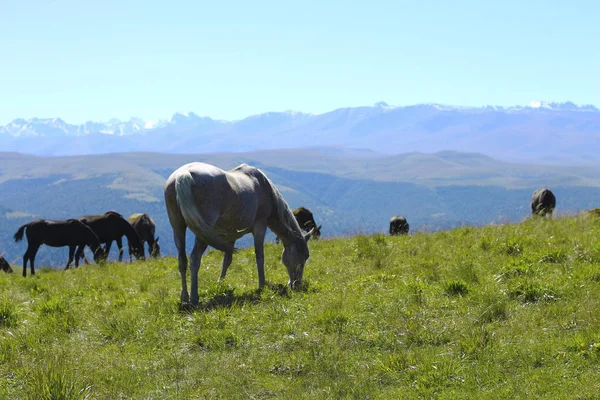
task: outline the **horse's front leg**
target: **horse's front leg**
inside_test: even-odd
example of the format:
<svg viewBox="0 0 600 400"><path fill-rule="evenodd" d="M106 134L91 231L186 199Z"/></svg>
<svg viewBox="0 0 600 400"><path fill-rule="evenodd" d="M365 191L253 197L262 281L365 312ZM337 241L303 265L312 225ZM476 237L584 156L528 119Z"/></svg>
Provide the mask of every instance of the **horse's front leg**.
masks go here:
<svg viewBox="0 0 600 400"><path fill-rule="evenodd" d="M264 269L264 239L266 232L266 226L256 226L253 230L253 234L255 251L257 272L258 274L258 287L260 288L264 286L266 282L265 278Z"/></svg>
<svg viewBox="0 0 600 400"><path fill-rule="evenodd" d="M90 264L89 263L86 258L84 253L85 247L85 245L79 245L76 250L75 255L76 266L78 266L78 263L80 259L83 259L86 264Z"/></svg>
<svg viewBox="0 0 600 400"><path fill-rule="evenodd" d="M198 274L201 262L201 258L204 252L208 246L197 238L196 238L194 246L192 252L190 256L190 273L191 285L190 289L191 293L191 304L195 306L199 304L198 287Z"/></svg>
<svg viewBox="0 0 600 400"><path fill-rule="evenodd" d="M224 252L222 263L222 268L220 276L218 280L219 281L225 278L229 266L231 265L232 261L232 257L233 253L231 252ZM231 241L232 247L233 249L236 241L232 242Z"/></svg>
<svg viewBox="0 0 600 400"><path fill-rule="evenodd" d="M74 257L76 247L78 247L75 245L70 245L69 248L69 256L67 264L65 268L65 270L69 269ZM78 263L76 259L76 261L76 266Z"/></svg>

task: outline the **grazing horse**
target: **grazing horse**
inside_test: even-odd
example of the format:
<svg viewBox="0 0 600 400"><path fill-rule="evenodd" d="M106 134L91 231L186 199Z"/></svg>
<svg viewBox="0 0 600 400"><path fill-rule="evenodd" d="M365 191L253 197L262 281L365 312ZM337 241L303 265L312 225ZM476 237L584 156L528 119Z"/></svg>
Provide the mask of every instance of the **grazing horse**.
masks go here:
<svg viewBox="0 0 600 400"><path fill-rule="evenodd" d="M152 218L148 214L144 213L142 214L133 214L128 217L128 221L132 226L138 235L143 246L146 241L148 244L148 252L152 258L156 258L160 257L159 237L154 238L155 232L155 224ZM130 261L132 256L130 252Z"/></svg>
<svg viewBox="0 0 600 400"><path fill-rule="evenodd" d="M302 230L306 232L313 231L311 238L318 239L320 238L322 225L317 226L312 213L310 210L304 207L300 207L292 211ZM276 243L280 243L279 237L276 237Z"/></svg>
<svg viewBox="0 0 600 400"><path fill-rule="evenodd" d="M65 269L69 268L75 254L75 250L78 246L82 247L88 245L92 250L94 254L94 259L97 264L106 258L98 237L91 228L82 223L81 221L73 219L69 219L65 221L36 220L21 226L14 236L15 243L21 241L25 232L28 242L28 246L23 258L23 277L26 276L27 261L30 261L31 275L35 275L34 264L35 257L40 246L43 244L54 247L58 247L69 246L69 259ZM75 258L75 266L78 267L78 260Z"/></svg>
<svg viewBox="0 0 600 400"><path fill-rule="evenodd" d="M531 203L532 215L536 215L544 217L548 214L551 216L556 205L556 199L553 193L549 189L543 188L535 191L532 196Z"/></svg>
<svg viewBox="0 0 600 400"><path fill-rule="evenodd" d="M11 268L9 264L5 259L4 257L0 256L0 270L1 270L7 273L13 273L13 269Z"/></svg>
<svg viewBox="0 0 600 400"><path fill-rule="evenodd" d="M137 259L144 259L144 248L138 235L129 222L119 213L113 211L109 211L103 214L80 217L79 220L91 228L96 234L102 243L106 244L104 251L107 257L109 255L110 249L113 241L116 241L119 249L119 262L122 262L123 253L122 236L126 236L128 241L129 252L134 254ZM85 246L80 246L76 254L76 259L85 258L84 251Z"/></svg>
<svg viewBox="0 0 600 400"><path fill-rule="evenodd" d="M302 283L303 270L309 255L307 242L312 232L304 235L292 212L280 193L263 172L256 168L243 164L227 172L209 164L197 162L184 165L171 174L165 185L165 198L168 215L174 234L174 239L178 252L179 268L182 282L181 303L188 303L190 299L186 283L187 261L185 245L185 232L188 227L195 235L195 243L190 257L191 293L191 305L198 305L198 273L202 255L209 245L224 253L220 279L225 278L226 272L232 261L235 241L249 232L253 234L259 288L265 285L264 264L264 239L267 227L280 237L284 245L282 260L287 269L289 280L288 284L293 288Z"/></svg>
<svg viewBox="0 0 600 400"><path fill-rule="evenodd" d="M401 216L395 216L391 218L389 228L389 234L392 235L408 234L409 230L409 225L405 217Z"/></svg>

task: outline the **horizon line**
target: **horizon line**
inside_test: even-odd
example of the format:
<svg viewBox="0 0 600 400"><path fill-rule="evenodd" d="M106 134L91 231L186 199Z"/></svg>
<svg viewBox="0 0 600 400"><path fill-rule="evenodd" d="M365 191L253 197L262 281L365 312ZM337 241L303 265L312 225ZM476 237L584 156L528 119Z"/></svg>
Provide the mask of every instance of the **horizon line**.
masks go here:
<svg viewBox="0 0 600 400"><path fill-rule="evenodd" d="M148 128L144 128L141 130L151 130L160 123L171 122L176 115L181 115L187 118L192 114L201 119L207 118L217 122L233 123L245 120L252 117L270 114L299 114L309 116L318 116L344 109L366 108L378 108L397 109L421 106L436 106L445 108L470 110L479 109L517 110L522 109L543 109L548 110L561 111L561 109L555 109L549 106L558 105L571 104L581 111L600 111L594 104L581 104L570 101L558 102L560 101L546 101L534 100L525 105L513 105L507 106L487 104L478 106L456 105L432 102L403 105L391 105L384 101L377 102L372 105L346 106L338 107L331 110L320 113L314 113L288 109L283 111L267 111L256 114L251 114L245 117L238 119L217 119L204 115L200 115L193 111L177 111L173 113L169 119L151 118L153 119L145 119L141 117L133 116L123 120L114 117L102 121L98 120L88 119L81 123L71 123L66 121L61 117L17 117L0 126L4 127L16 121L22 120L28 122L35 120L45 121L52 120L60 120L68 125L79 126L89 123L98 123L105 124L130 122L133 120L140 120L146 123L153 123L152 127Z"/></svg>

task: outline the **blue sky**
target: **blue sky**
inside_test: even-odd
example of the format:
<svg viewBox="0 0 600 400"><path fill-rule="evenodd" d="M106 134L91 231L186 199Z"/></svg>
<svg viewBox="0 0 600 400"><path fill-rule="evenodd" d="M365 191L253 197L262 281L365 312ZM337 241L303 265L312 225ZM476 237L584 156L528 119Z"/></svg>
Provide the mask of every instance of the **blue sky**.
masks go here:
<svg viewBox="0 0 600 400"><path fill-rule="evenodd" d="M526 104L533 100L564 101L600 106L600 1L374 1L363 2L335 1L118 1L2 0L0 10L0 125L19 117L60 117L71 123L137 116L148 119L169 118L175 111L190 111L220 119L239 119L259 112L293 110L317 113L348 106L370 105L382 100L396 106L428 102L470 106Z"/></svg>

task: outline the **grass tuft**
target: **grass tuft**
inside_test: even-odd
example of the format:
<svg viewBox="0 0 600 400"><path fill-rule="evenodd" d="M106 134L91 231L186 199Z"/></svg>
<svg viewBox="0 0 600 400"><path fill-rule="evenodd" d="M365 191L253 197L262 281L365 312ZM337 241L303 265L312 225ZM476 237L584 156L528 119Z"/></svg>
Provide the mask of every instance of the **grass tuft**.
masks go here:
<svg viewBox="0 0 600 400"><path fill-rule="evenodd" d="M0 297L0 328L6 328L15 327L17 323L18 319L17 310L14 302L4 295L3 297Z"/></svg>
<svg viewBox="0 0 600 400"><path fill-rule="evenodd" d="M460 280L453 280L446 283L445 288L445 293L446 293L451 296L465 296L469 291L467 284L464 281Z"/></svg>

